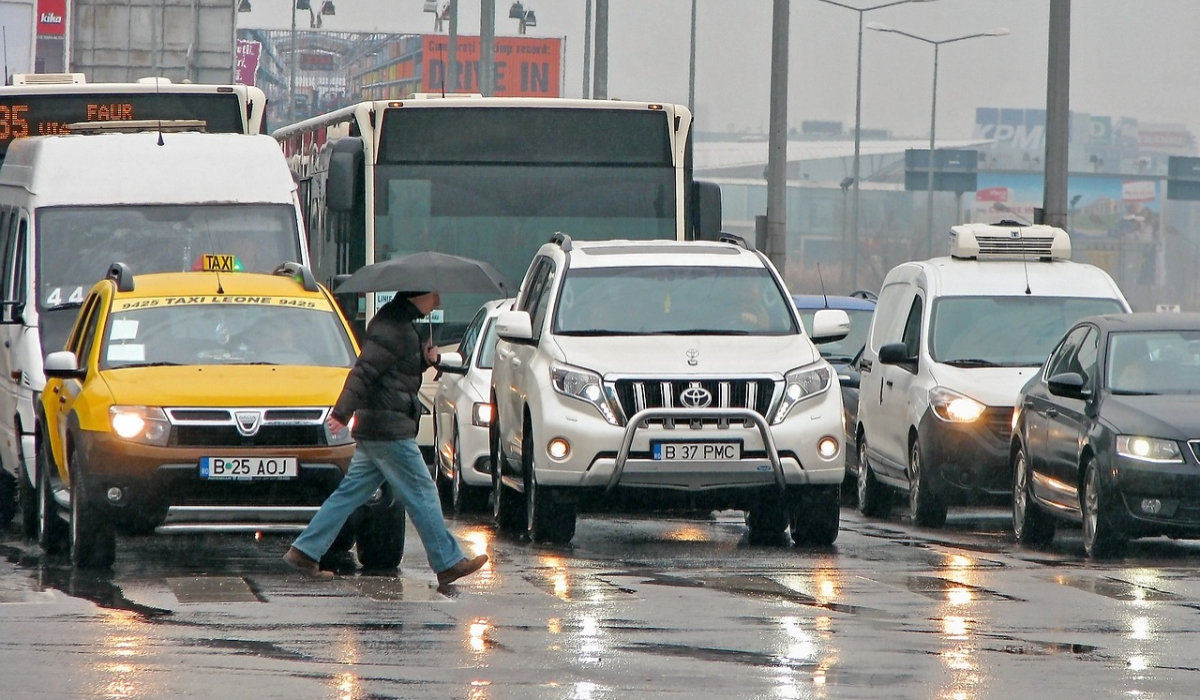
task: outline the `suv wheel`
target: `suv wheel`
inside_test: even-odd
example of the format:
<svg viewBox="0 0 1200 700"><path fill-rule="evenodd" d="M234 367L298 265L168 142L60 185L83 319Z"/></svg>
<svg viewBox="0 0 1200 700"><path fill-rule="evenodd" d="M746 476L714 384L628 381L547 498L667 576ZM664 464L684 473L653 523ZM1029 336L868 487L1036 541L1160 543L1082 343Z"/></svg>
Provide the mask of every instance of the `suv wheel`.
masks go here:
<svg viewBox="0 0 1200 700"><path fill-rule="evenodd" d="M383 571L396 569L401 561L405 543L406 526L404 508L392 494L389 486L385 485L383 489L384 498L378 503L367 506L365 515L356 535L356 545L359 562L365 570Z"/></svg>
<svg viewBox="0 0 1200 700"><path fill-rule="evenodd" d="M867 454L867 440L864 432L858 439L859 474L856 481L857 499L857 505L859 512L868 517L886 517L891 509L892 499L887 487L878 481L870 464Z"/></svg>
<svg viewBox="0 0 1200 700"><path fill-rule="evenodd" d="M1028 461L1023 447L1018 447L1013 460L1013 526L1017 541L1024 545L1043 545L1049 543L1054 537L1056 526L1055 520L1039 507L1033 499Z"/></svg>
<svg viewBox="0 0 1200 700"><path fill-rule="evenodd" d="M778 545L785 541L784 534L788 526L788 511L783 501L783 497L777 493L765 494L746 514L746 523L749 529L748 538L749 543L753 545Z"/></svg>
<svg viewBox="0 0 1200 700"><path fill-rule="evenodd" d="M923 463L919 437L912 440L909 451L909 496L911 516L915 524L922 527L939 528L944 525L947 515L947 506L935 490L932 477Z"/></svg>
<svg viewBox="0 0 1200 700"><path fill-rule="evenodd" d="M539 543L568 544L574 536L576 528L576 512L573 504L562 502L554 490L537 486L534 456L536 450L531 429L527 425L522 444L522 468L524 475L525 490L526 530L531 540Z"/></svg>
<svg viewBox="0 0 1200 700"><path fill-rule="evenodd" d="M493 456L492 472L493 482L492 502L493 506L493 519L498 530L503 533L514 534L520 533L525 526L526 517L524 510L525 502L520 496L504 486L503 479L503 467L507 462L507 457L501 444L500 431L497 426L492 452Z"/></svg>
<svg viewBox="0 0 1200 700"><path fill-rule="evenodd" d="M840 524L840 490L838 485L807 487L800 497L795 499L790 514L791 537L795 544L829 546L837 540Z"/></svg>
<svg viewBox="0 0 1200 700"><path fill-rule="evenodd" d="M71 471L71 501L69 531L71 563L79 569L102 569L110 567L115 560L116 544L113 522L103 510L103 505L96 503L97 492L76 450L72 446L68 460Z"/></svg>
<svg viewBox="0 0 1200 700"><path fill-rule="evenodd" d="M38 477L37 500L37 537L39 545L46 554L57 554L63 551L67 543L67 528L59 513L59 509L53 495L49 461L45 452L46 448L39 442L36 455Z"/></svg>

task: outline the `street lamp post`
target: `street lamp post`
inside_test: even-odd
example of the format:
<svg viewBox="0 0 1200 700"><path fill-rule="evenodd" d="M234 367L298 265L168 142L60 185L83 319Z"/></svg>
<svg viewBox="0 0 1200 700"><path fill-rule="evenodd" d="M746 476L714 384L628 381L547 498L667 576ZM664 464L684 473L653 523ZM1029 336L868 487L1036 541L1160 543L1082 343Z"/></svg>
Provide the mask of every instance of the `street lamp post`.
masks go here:
<svg viewBox="0 0 1200 700"><path fill-rule="evenodd" d="M848 245L850 252L849 274L850 288L857 288L858 247L860 200L860 155L862 88L863 18L865 13L884 8L915 2L932 2L936 0L896 0L862 8L854 7L835 0L818 0L818 1L856 12L858 16L858 30L856 84L856 96L853 161L851 178L853 187L850 235ZM845 255L842 264L846 264Z"/></svg>
<svg viewBox="0 0 1200 700"><path fill-rule="evenodd" d="M928 160L927 203L927 233L925 257L932 256L934 233L933 198L934 184L936 108L939 49L941 45L979 37L1003 36L1009 33L1008 28L998 28L982 32L940 40L933 40L903 31L887 25L873 22L866 24L867 28L877 31L895 33L932 45L934 50L930 137Z"/></svg>

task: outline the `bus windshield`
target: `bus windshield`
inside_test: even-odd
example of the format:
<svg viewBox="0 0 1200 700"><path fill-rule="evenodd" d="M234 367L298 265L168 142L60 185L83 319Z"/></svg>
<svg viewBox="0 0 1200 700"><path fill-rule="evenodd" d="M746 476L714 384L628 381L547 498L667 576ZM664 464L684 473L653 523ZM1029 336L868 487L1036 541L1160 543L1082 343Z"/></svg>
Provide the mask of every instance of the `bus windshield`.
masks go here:
<svg viewBox="0 0 1200 700"><path fill-rule="evenodd" d="M375 262L425 249L485 259L518 284L538 248L558 230L576 239L674 239L677 234L677 173L673 163L667 115L656 111L466 107L437 109L389 109L384 115L375 184ZM475 311L495 294L442 294L443 317L433 336L438 344L456 343Z"/></svg>
<svg viewBox="0 0 1200 700"><path fill-rule="evenodd" d="M125 262L135 274L191 270L202 254L232 254L237 256L246 272L271 272L283 261L301 261L295 209L287 204L208 204L204 205L134 205L46 207L36 211L38 306L41 311L77 306L96 282L103 278L112 262Z"/></svg>

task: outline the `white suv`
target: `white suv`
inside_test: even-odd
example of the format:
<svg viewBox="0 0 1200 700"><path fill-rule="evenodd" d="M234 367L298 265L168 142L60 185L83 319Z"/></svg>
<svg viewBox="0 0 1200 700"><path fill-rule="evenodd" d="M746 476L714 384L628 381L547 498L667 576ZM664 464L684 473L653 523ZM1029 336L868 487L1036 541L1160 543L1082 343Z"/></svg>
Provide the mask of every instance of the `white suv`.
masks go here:
<svg viewBox="0 0 1200 700"><path fill-rule="evenodd" d="M614 503L649 510L696 508L746 510L751 542L777 542L789 527L795 543L830 544L838 537L839 487L844 475L842 404L835 373L809 340L780 275L762 254L728 242L614 241L572 243L568 236L558 234L535 255L514 308L497 317L498 341L491 387L497 416L492 426L493 504L497 526L511 533L525 532L536 542L568 543L573 538L578 507ZM844 338L850 323L844 311L826 309L814 318L814 339Z"/></svg>

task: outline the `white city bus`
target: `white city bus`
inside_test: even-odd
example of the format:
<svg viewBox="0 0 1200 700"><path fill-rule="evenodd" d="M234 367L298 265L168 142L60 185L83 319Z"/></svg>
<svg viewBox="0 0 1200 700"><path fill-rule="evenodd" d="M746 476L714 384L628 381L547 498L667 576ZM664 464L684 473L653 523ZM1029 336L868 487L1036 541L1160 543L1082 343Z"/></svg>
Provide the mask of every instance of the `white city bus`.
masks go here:
<svg viewBox="0 0 1200 700"><path fill-rule="evenodd" d="M113 121L180 120L203 123L202 130L212 133L232 133L253 134L266 133L264 121L266 98L262 90L254 86L176 83L164 78L147 78L134 83L87 83L81 74L16 74L12 85L0 86L0 163L13 141L22 137L71 133L72 124Z"/></svg>
<svg viewBox="0 0 1200 700"><path fill-rule="evenodd" d="M692 116L685 107L669 104L599 100L449 96L364 102L281 128L273 133L300 179L300 196L307 215L310 254L315 273L325 284L362 266L412 252L430 250L487 260L518 284L536 250L558 230L577 240L622 238L680 240L718 237L720 226L720 189L692 181ZM453 345L489 295L442 294L443 307L431 315L431 331L438 345ZM360 329L390 296L375 293L347 312ZM429 415L424 415L419 440L429 459L433 436ZM435 388L427 382L421 398L428 410Z"/></svg>

